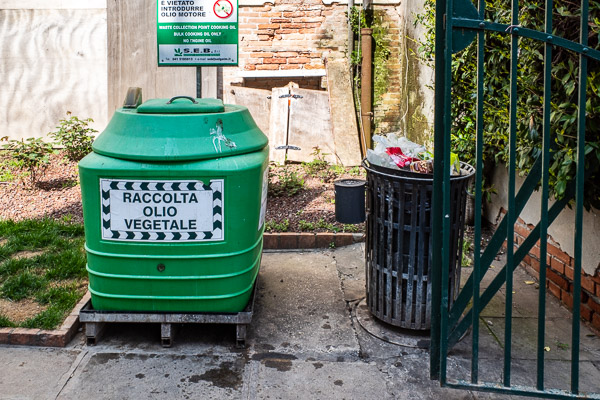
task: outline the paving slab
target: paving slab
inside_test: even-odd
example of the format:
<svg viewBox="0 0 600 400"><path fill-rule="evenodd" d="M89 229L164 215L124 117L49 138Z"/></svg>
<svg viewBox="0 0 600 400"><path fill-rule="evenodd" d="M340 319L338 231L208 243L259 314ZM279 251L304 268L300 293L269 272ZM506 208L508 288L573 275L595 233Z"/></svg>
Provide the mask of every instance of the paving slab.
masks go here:
<svg viewBox="0 0 600 400"><path fill-rule="evenodd" d="M172 353L168 354L160 354L144 352L89 352L75 374L70 380L60 394L57 399L101 398L106 399L151 399L180 398L184 399L217 398L227 399L242 398L243 378L245 363L244 357L236 356L206 355L202 354L192 355Z"/></svg>
<svg viewBox="0 0 600 400"><path fill-rule="evenodd" d="M387 376L381 373L377 364L358 361L335 362L313 359L289 361L284 363L254 362L249 366L253 370L251 378L257 382L256 388L251 397L258 399L388 399L394 399L393 395L387 392Z"/></svg>
<svg viewBox="0 0 600 400"><path fill-rule="evenodd" d="M334 360L340 357L357 357L359 348L349 316L350 313L343 296L335 262L330 252L310 252L284 253L264 253L259 280L259 293L255 302L255 314L249 333L252 343L269 345L272 351L307 355L318 354L328 354Z"/></svg>
<svg viewBox="0 0 600 400"><path fill-rule="evenodd" d="M66 382L71 372L77 365L81 351L74 349L64 349L37 347L22 347L0 346L0 363L1 367L0 378L0 399L54 399Z"/></svg>

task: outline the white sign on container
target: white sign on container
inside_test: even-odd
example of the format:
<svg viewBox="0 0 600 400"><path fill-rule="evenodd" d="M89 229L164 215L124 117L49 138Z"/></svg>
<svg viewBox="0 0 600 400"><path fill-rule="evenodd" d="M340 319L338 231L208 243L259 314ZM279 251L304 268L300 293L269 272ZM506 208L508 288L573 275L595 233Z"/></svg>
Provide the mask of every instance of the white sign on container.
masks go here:
<svg viewBox="0 0 600 400"><path fill-rule="evenodd" d="M122 180L100 179L102 236L103 240L154 242L192 242L224 240L223 223L223 192L224 180L212 180L207 184L198 180L168 181Z"/></svg>

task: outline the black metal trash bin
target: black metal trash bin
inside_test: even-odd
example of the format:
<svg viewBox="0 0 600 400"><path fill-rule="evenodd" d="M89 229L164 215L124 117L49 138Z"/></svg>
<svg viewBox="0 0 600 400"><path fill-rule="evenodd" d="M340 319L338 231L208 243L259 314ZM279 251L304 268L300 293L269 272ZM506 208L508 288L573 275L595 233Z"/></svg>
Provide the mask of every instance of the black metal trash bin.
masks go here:
<svg viewBox="0 0 600 400"><path fill-rule="evenodd" d="M372 314L379 319L392 325L408 329L423 330L429 329L431 324L431 288L429 279L432 250L432 228L431 207L433 183L433 175L394 170L374 165L365 160L363 164L367 172L367 201L366 252L367 304ZM461 163L461 175L451 177L451 243L449 281L450 305L454 301L459 288L466 201L468 184L475 171L473 167L465 163Z"/></svg>

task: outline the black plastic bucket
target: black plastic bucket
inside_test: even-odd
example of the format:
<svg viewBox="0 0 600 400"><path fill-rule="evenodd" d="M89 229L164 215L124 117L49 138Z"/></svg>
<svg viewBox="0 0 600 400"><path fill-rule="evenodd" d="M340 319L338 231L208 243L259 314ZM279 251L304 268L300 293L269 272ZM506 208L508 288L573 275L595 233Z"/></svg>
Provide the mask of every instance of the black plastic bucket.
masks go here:
<svg viewBox="0 0 600 400"><path fill-rule="evenodd" d="M348 224L356 224L364 222L366 218L365 211L365 191L366 181L357 179L343 179L334 182L335 192L335 217L337 222Z"/></svg>

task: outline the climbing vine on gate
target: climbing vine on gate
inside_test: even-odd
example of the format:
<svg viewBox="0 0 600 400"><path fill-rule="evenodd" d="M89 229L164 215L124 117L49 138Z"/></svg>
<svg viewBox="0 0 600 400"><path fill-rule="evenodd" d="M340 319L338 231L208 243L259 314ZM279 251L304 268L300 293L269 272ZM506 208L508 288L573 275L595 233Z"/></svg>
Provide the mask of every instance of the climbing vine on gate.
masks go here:
<svg viewBox="0 0 600 400"><path fill-rule="evenodd" d="M568 183L575 175L577 125L577 105L579 63L578 55L563 48L554 47L552 66L551 126L553 158L550 167L550 183L552 196L560 199L564 194ZM484 83L484 174L500 162L507 162L508 156L509 114L508 110L510 87L509 69L510 63L510 35L489 32L486 36L486 45ZM520 37L518 82L517 149L517 167L521 174L527 173L541 152L543 85L543 65L544 43ZM454 55L452 63L452 141L453 151L460 152L464 161L473 163L475 144L476 63L477 57L475 44ZM584 206L588 209L592 206L600 209L600 62L589 59L588 66L586 116L585 168L586 174ZM553 34L578 42L580 15L579 4L565 0L555 0ZM420 42L419 57L424 62L432 66L434 53L435 27L434 0L426 0L425 9L416 19L416 24L422 24L426 30L425 38ZM526 0L521 3L519 19L521 27L544 31L544 2ZM486 2L485 20L510 24L510 2L506 0L491 0ZM598 37L600 30L600 2L594 0L590 3L589 38L589 47L600 49Z"/></svg>

